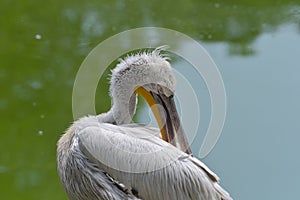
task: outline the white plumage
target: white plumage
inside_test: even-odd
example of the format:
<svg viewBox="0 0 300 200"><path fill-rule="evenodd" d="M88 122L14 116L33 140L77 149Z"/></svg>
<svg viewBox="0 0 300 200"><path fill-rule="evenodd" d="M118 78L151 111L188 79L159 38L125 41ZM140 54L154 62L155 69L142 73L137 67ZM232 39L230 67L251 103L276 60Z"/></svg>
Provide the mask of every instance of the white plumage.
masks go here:
<svg viewBox="0 0 300 200"><path fill-rule="evenodd" d="M218 185L218 177L199 160L184 152L183 146L177 148L171 137L167 143L161 138L162 130L157 128L135 124L129 124L135 111L137 101L135 91L137 87L142 87L155 97L162 105L167 106L165 99L172 98L175 88L175 79L167 59L161 56L159 49L149 53L144 53L128 57L124 60L113 70L110 93L113 99L113 107L109 112L95 116L88 116L80 119L71 126L58 142L58 170L62 184L71 200L106 200L121 199L168 200L227 200L231 199L228 193ZM183 133L183 131L175 125L168 124L163 127L167 135L174 132ZM167 121L177 124L175 117L168 116L162 117ZM173 115L174 110L165 109L169 115ZM178 138L179 144L186 141Z"/></svg>

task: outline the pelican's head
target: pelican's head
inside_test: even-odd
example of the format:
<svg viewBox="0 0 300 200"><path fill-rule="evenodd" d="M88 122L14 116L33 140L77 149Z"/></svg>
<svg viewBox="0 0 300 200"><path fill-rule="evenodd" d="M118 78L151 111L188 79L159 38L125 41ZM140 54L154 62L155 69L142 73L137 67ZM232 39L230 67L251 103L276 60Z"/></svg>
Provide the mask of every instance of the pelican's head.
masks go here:
<svg viewBox="0 0 300 200"><path fill-rule="evenodd" d="M112 74L110 86L110 91L113 98L115 97L120 98L120 92L123 97L125 92L134 91L138 86L153 87L148 90L157 90L156 86L160 85L169 90L165 92L167 96L172 95L175 91L176 81L171 67L167 57L162 56L160 53L160 49L155 49L154 51L147 53L148 52L141 53L134 55L128 56L124 59L122 59L118 65L112 70Z"/></svg>
<svg viewBox="0 0 300 200"><path fill-rule="evenodd" d="M175 146L179 144L181 149L190 154L191 152L182 128L180 122L174 101L174 95L176 84L176 80L172 69L167 57L161 56L161 48L158 48L153 51L141 53L134 55L128 56L120 61L116 68L112 70L112 74L110 84L110 93L113 100L113 108L112 110L117 124L128 123L135 111L136 105L136 98L137 94L141 95L148 103L156 119L162 135L162 139L173 144Z"/></svg>

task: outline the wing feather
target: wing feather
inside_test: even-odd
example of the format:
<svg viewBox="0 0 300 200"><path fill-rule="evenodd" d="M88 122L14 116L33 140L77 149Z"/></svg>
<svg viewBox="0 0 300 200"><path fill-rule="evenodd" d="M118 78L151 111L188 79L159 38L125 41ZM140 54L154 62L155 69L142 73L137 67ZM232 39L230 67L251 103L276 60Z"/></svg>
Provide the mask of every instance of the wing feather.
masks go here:
<svg viewBox="0 0 300 200"><path fill-rule="evenodd" d="M161 140L159 130L156 128L139 125L125 125L119 126L103 123L96 122L91 123L87 126L82 126L78 123L75 134L78 138L79 146L82 152L97 165L100 169L105 171L114 179L125 185L125 187L132 191L137 191L137 196L148 200L167 199L165 200L178 199L197 199L201 200L210 199L231 199L227 193L217 184L218 178L205 164L195 158L188 155L166 142Z"/></svg>

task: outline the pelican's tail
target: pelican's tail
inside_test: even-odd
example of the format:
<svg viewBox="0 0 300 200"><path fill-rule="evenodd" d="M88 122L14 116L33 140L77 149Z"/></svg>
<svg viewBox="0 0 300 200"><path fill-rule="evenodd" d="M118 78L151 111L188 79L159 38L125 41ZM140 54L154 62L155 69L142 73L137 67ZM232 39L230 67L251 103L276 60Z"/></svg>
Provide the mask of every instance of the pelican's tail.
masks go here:
<svg viewBox="0 0 300 200"><path fill-rule="evenodd" d="M233 200L230 196L228 192L226 191L216 182L214 185L214 187L218 194L219 194L220 200Z"/></svg>

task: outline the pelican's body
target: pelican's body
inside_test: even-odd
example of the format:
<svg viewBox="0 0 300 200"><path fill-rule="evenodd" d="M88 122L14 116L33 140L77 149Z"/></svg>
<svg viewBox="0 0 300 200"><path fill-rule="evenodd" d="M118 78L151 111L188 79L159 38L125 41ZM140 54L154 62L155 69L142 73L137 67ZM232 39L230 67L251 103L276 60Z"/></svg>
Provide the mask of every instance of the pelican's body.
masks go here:
<svg viewBox="0 0 300 200"><path fill-rule="evenodd" d="M147 54L141 54L127 58L120 63L113 72L111 82L111 94L113 98L113 107L109 112L95 116L88 116L75 121L58 142L57 158L58 162L58 171L62 184L71 200L112 200L133 199L156 200L227 200L231 199L228 193L218 185L218 177L201 162L190 155L190 150L185 143L187 139L182 136L171 136L175 129L178 134L183 131L175 117L171 116L174 110L168 110L165 119L167 124L163 125L163 119L158 117L157 119L163 126L157 128L134 124L129 124L136 108L136 93L148 98L145 94L151 94L154 100L158 101L166 108L168 104L168 99L172 99L175 88L175 80L168 62L157 51ZM142 86L144 90L135 89ZM179 142L181 146L177 148ZM171 101L170 105L174 106Z"/></svg>

